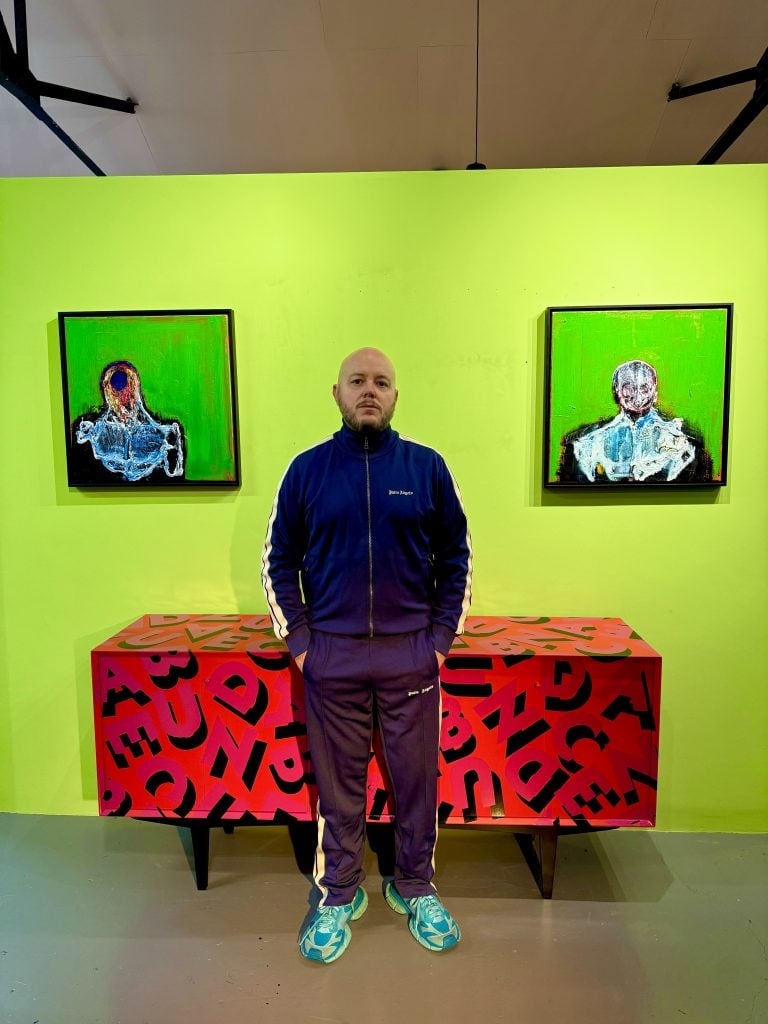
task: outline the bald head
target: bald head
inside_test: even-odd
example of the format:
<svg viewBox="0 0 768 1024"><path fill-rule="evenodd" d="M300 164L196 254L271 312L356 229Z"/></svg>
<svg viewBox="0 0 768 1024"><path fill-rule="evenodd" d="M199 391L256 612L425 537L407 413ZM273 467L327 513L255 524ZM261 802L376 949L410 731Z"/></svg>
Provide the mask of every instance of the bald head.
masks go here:
<svg viewBox="0 0 768 1024"><path fill-rule="evenodd" d="M398 393L395 386L395 370L393 364L385 354L376 348L366 347L350 353L341 363L337 384L333 388L333 395L348 426L355 430L370 429L380 431L387 427L393 415Z"/></svg>
<svg viewBox="0 0 768 1024"><path fill-rule="evenodd" d="M376 372L383 372L387 374L393 387L395 386L395 378L396 374L394 366L385 353L378 349L371 347L365 347L354 351L344 358L339 368L338 383L341 384L343 379L356 370L372 369Z"/></svg>

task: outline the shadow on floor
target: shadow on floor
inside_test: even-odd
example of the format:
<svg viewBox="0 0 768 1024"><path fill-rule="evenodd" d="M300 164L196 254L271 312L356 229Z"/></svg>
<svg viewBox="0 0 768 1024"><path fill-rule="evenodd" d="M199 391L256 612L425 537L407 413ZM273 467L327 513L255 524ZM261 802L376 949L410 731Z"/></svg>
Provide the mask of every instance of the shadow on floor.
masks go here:
<svg viewBox="0 0 768 1024"><path fill-rule="evenodd" d="M555 900L654 903L660 900L674 879L651 832L604 831L561 836L558 842L553 894ZM487 829L444 826L440 831L436 856L436 882L444 893L459 896L541 900L531 848L531 837L496 827ZM282 871L289 870L288 851L295 869L311 883L317 842L316 822L292 822L285 826L237 826L237 842L217 828L211 831L211 886L220 887L252 872L253 857L283 856ZM389 824L367 825L366 872L376 871L383 879L394 875L395 850L394 827ZM178 831L194 885L194 864L189 830L179 827ZM478 880L476 867L479 860L486 865L485 879ZM226 860L227 872L222 876L223 856ZM147 851L144 840L136 849Z"/></svg>

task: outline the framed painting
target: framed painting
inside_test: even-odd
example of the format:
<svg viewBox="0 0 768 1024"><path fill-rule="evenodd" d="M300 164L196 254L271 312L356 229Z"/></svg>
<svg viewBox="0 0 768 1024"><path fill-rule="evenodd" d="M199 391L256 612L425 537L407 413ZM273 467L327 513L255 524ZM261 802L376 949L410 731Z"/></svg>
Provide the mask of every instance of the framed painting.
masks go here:
<svg viewBox="0 0 768 1024"><path fill-rule="evenodd" d="M64 403L68 482L73 487L113 487L124 488L239 485L239 463L236 408L233 315L232 310L206 309L194 310L91 312L62 312L58 314Z"/></svg>
<svg viewBox="0 0 768 1024"><path fill-rule="evenodd" d="M546 363L543 485L550 487L618 488L720 486L726 483L732 304L548 308L546 318Z"/></svg>

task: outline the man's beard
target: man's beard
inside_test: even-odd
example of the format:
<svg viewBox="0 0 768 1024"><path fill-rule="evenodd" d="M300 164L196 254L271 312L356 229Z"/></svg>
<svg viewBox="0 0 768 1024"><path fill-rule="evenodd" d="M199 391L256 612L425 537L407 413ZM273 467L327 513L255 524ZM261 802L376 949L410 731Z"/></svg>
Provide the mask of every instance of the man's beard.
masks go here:
<svg viewBox="0 0 768 1024"><path fill-rule="evenodd" d="M354 406L348 406L342 403L338 403L344 421L352 430L359 431L368 429L377 432L382 432L388 427L394 414L395 406L393 406L387 413L379 407L378 412L380 419L376 422L362 422L359 415Z"/></svg>

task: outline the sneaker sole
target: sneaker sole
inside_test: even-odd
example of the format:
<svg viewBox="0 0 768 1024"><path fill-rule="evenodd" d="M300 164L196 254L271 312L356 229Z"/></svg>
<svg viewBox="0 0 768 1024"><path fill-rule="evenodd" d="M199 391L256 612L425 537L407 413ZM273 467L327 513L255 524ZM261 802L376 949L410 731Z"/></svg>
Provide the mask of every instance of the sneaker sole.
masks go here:
<svg viewBox="0 0 768 1024"><path fill-rule="evenodd" d="M353 902L353 907L358 898L358 894L362 893L362 897L360 900L359 906L353 910L350 920L355 921L361 918L366 911L369 903L368 895L365 889L361 887L359 887L356 892Z"/></svg>
<svg viewBox="0 0 768 1024"><path fill-rule="evenodd" d="M384 894L386 902L392 910L401 915L409 914L408 908L391 883L387 883Z"/></svg>

